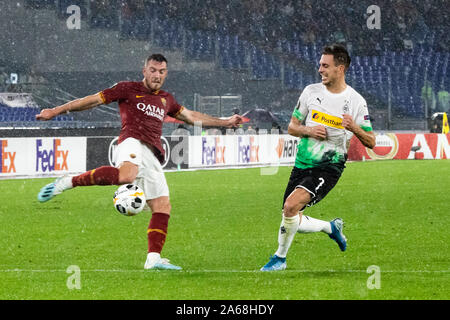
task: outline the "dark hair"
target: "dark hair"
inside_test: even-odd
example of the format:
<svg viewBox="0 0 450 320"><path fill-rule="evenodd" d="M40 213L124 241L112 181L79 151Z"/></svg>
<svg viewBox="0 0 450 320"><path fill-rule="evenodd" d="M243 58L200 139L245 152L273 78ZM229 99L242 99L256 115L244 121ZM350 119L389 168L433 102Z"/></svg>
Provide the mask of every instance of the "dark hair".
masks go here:
<svg viewBox="0 0 450 320"><path fill-rule="evenodd" d="M338 65L344 65L346 71L349 67L351 60L351 59L345 46L341 44L333 44L331 45L325 46L322 51L322 54L327 55L333 55L335 64Z"/></svg>
<svg viewBox="0 0 450 320"><path fill-rule="evenodd" d="M146 64L151 60L153 60L162 63L160 62L164 62L168 63L166 58L161 54L153 54L149 56L146 60Z"/></svg>

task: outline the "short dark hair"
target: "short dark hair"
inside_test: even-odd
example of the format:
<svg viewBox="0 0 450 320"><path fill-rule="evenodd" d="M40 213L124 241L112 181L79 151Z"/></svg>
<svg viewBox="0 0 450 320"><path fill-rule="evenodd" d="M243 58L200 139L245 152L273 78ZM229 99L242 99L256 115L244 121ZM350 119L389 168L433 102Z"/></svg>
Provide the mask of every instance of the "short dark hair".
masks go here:
<svg viewBox="0 0 450 320"><path fill-rule="evenodd" d="M161 63L164 62L168 63L167 59L161 54L157 53L159 54L153 54L149 56L146 60L146 64L151 60L153 60Z"/></svg>
<svg viewBox="0 0 450 320"><path fill-rule="evenodd" d="M322 51L322 54L327 55L333 55L335 64L338 65L344 65L345 69L345 71L349 68L351 60L351 59L347 50L345 46L341 44L330 44L332 45L325 46Z"/></svg>

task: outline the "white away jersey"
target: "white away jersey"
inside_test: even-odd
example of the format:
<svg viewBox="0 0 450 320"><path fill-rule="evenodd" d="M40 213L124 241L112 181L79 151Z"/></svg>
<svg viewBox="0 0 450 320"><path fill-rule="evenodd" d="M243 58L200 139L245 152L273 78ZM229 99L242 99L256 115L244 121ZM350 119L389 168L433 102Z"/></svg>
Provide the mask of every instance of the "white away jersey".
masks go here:
<svg viewBox="0 0 450 320"><path fill-rule="evenodd" d="M312 126L321 125L325 126L327 133L327 138L322 141L309 137L302 137L299 143L295 166L299 168L322 167L328 167L342 172L346 160L349 143L353 133L342 128L343 113L351 115L356 124L366 131L372 131L367 105L365 100L361 95L348 85L343 92L336 94L329 92L322 83L315 83L307 86L303 91L293 112L293 117L297 118L303 124L307 126Z"/></svg>

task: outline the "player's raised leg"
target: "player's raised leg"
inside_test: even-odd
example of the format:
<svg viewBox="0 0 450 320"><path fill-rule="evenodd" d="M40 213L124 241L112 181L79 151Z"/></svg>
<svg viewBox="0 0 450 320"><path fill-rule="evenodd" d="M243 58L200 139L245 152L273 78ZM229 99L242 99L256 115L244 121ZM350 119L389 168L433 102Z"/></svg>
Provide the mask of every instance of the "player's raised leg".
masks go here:
<svg viewBox="0 0 450 320"><path fill-rule="evenodd" d="M43 187L42 187L37 196L38 201L43 202L45 202L51 199L55 196L59 194L68 189L72 188L72 177L66 176L65 176L57 178L54 182L48 184Z"/></svg>
<svg viewBox="0 0 450 320"><path fill-rule="evenodd" d="M323 232L329 234L332 232L330 223L331 222L318 219L313 218L313 217L302 214L301 219L298 230L298 233L310 233Z"/></svg>
<svg viewBox="0 0 450 320"><path fill-rule="evenodd" d="M45 202L51 199L55 196L69 189L80 186L105 185L118 185L133 182L138 172L138 166L129 162L124 162L119 169L111 166L103 166L73 177L65 176L58 178L53 182L43 187L38 194L38 200L41 202Z"/></svg>
<svg viewBox="0 0 450 320"><path fill-rule="evenodd" d="M331 221L326 221L314 218L306 215L302 215L300 225L299 223L298 233L308 233L323 232L329 235L330 238L334 240L338 244L341 251L345 251L347 244L347 240L342 231L343 227L343 221L341 218L337 218Z"/></svg>
<svg viewBox="0 0 450 320"><path fill-rule="evenodd" d="M148 252L146 261L143 269L166 270L181 270L181 267L171 264L168 259L161 258L161 253L167 236L171 207L170 201L168 196L163 196L149 200L147 202L153 213L149 225L147 232L148 242Z"/></svg>
<svg viewBox="0 0 450 320"><path fill-rule="evenodd" d="M335 241L338 245L341 251L345 251L347 246L347 239L343 233L343 227L344 221L340 218L336 218L330 222L331 227L332 231L329 235L329 237Z"/></svg>

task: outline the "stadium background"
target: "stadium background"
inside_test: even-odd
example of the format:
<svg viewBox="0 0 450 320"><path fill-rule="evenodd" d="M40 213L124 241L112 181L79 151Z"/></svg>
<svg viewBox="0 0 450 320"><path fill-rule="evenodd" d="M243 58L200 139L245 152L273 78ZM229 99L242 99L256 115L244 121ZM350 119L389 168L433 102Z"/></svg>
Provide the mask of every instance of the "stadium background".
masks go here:
<svg viewBox="0 0 450 320"><path fill-rule="evenodd" d="M49 149L56 146L55 137L86 137L86 170L106 163L109 145L121 128L115 103L84 112L62 115L51 121L38 123L33 116L42 108L50 107L102 90L121 80L139 80L144 59L151 53L161 52L168 58L170 71L164 89L174 94L178 101L190 108L219 116L228 116L235 112L243 113L256 109L270 111L269 118L252 119L242 127L244 135L254 132L248 129L281 129L285 134L291 113L301 91L307 84L320 81L317 71L321 47L332 42L344 43L348 48L353 61L345 79L367 99L375 131L381 138L379 148L387 155L405 136L408 142L403 159L416 157L409 149L418 141L429 143L431 158L449 158L448 135L441 139L427 134L442 132L442 117L439 113L449 111L450 6L446 0L422 1L388 0L311 1L271 0L224 1L208 0L99 0L0 0L0 136L2 176L7 177L9 153L17 141L12 139L28 137L36 144L38 139ZM281 150L292 163L296 145L290 145ZM164 135L168 137L179 124L165 123ZM172 160L169 167L174 170L187 167L185 162L179 167ZM369 157L365 150L354 156L359 160ZM218 132L211 128L202 134L204 138ZM208 140L209 147L217 146L218 140ZM42 174L32 162L36 170L31 176ZM168 138L170 145L178 142ZM442 146L444 153L438 156ZM4 207L2 213L10 210Z"/></svg>
<svg viewBox="0 0 450 320"><path fill-rule="evenodd" d="M56 105L74 97L80 97L96 92L124 79L140 79L143 60L151 52L162 52L168 57L171 72L165 87L184 105L195 108L194 95L213 96L242 95L241 113L257 107L274 112L285 126L300 92L305 85L319 80L317 66L321 48L326 43L339 42L347 45L353 59L347 77L348 82L366 98L370 107L375 130L430 130L432 113L449 110L449 9L446 1L347 1L337 3L333 1L274 1L263 0L241 1L177 1L149 0L126 1L50 0L1 1L1 28L0 85L3 92L30 92L39 107ZM58 117L57 127L89 126L88 122L101 122L95 126L118 126L117 112L105 109ZM2 126L7 126L12 122L35 126L32 116L36 110L16 113L2 105L0 120ZM80 10L80 29L70 29L74 11L66 10L71 5L77 5ZM367 8L376 4L380 10L379 30L374 26ZM11 73L17 74L17 84L11 84Z"/></svg>
<svg viewBox="0 0 450 320"><path fill-rule="evenodd" d="M255 109L259 110L242 129L278 129L285 133L293 107L303 86L319 80L317 66L321 48L327 43L340 42L348 47L353 61L347 75L347 82L361 93L368 102L374 129L378 132L442 132L442 113L450 109L449 44L449 8L444 1L349 1L338 3L331 1L273 1L263 0L241 1L174 1L152 0L125 1L51 0L28 0L24 1L2 1L1 20L0 92L0 137L117 136L120 125L116 103L89 111L62 115L50 122L37 122L34 117L42 107L50 107L97 92L119 81L140 79L143 60L152 52L162 52L168 57L170 70L165 89L173 93L180 103L190 108L218 116L228 116L235 112L245 113ZM169 136L180 125L172 122L164 125L164 135ZM389 147L396 143L387 141Z"/></svg>

